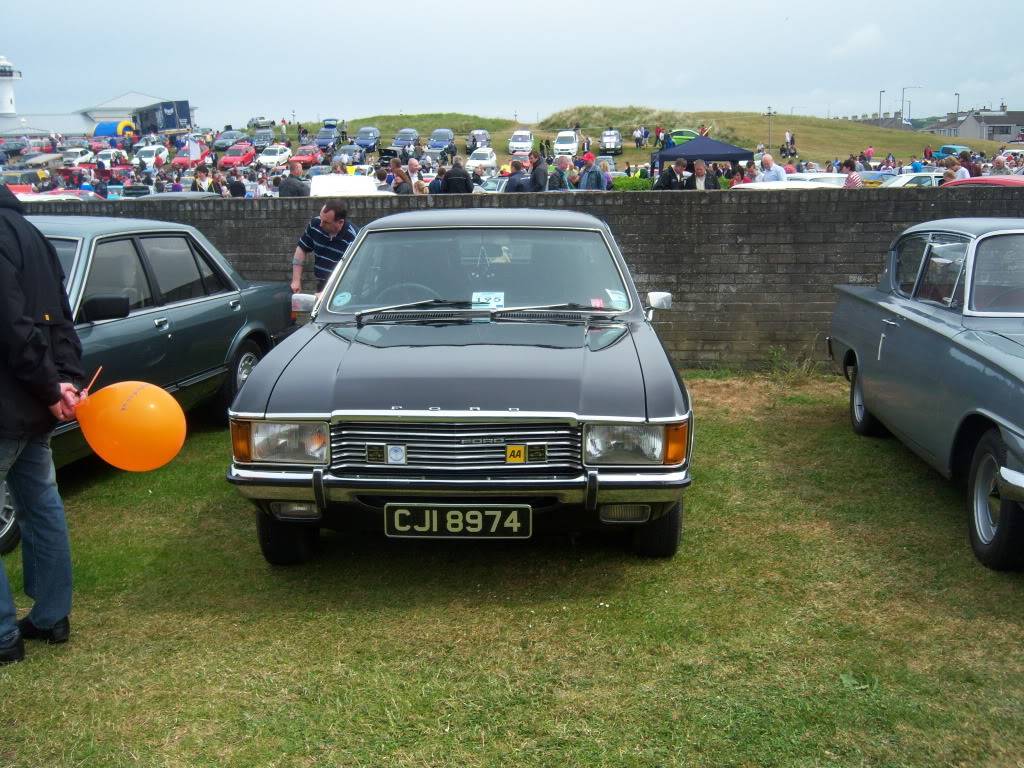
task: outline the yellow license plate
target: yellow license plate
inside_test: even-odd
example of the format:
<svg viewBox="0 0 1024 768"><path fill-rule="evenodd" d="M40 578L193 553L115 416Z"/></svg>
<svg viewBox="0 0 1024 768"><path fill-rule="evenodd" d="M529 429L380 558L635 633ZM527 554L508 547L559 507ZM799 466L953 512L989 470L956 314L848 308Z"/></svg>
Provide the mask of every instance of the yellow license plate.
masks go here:
<svg viewBox="0 0 1024 768"><path fill-rule="evenodd" d="M506 463L524 463L526 459L526 449L524 445L506 445Z"/></svg>

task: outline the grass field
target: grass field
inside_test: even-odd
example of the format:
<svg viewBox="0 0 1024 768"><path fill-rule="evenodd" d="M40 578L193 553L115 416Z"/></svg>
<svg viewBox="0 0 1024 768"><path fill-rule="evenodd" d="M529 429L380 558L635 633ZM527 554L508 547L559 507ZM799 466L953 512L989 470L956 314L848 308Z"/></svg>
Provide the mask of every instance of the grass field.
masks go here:
<svg viewBox="0 0 1024 768"><path fill-rule="evenodd" d="M696 411L695 483L687 493L687 525L682 552L672 561L638 561L617 540L544 538L513 545L402 543L324 535L321 555L308 566L279 570L266 565L257 550L252 510L223 479L229 449L224 431L196 425L179 459L152 475L125 475L88 460L60 473L72 531L76 584L72 642L62 647L30 645L27 662L0 669L1 766L923 766L1021 766L1024 745L1024 577L990 572L973 561L958 492L893 440L857 439L848 428L842 380L705 376L691 382ZM20 558L8 556L6 565L20 591Z"/></svg>

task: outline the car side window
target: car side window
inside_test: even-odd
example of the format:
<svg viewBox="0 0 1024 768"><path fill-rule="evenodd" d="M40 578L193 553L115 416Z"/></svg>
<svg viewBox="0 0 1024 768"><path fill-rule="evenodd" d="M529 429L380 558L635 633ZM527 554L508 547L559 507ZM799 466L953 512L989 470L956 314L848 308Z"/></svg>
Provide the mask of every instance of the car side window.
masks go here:
<svg viewBox="0 0 1024 768"><path fill-rule="evenodd" d="M916 296L918 300L937 304L942 307L957 310L962 309L963 299L963 274L968 242L960 238L943 235L935 235L932 240L932 244Z"/></svg>
<svg viewBox="0 0 1024 768"><path fill-rule="evenodd" d="M903 240L898 244L896 256L895 283L896 290L901 294L908 297L912 295L917 278L928 242L926 236L913 236Z"/></svg>
<svg viewBox="0 0 1024 768"><path fill-rule="evenodd" d="M172 303L205 296L204 284L191 249L186 237L143 237L140 241L156 280L157 285L166 303Z"/></svg>
<svg viewBox="0 0 1024 768"><path fill-rule="evenodd" d="M199 269L207 294L216 294L233 289L232 288L218 270L213 269L203 252L193 244L193 248Z"/></svg>
<svg viewBox="0 0 1024 768"><path fill-rule="evenodd" d="M82 299L83 304L94 296L126 296L129 300L129 310L136 310L152 306L154 302L151 289L137 251L132 241L125 239L100 242L94 248L88 276Z"/></svg>

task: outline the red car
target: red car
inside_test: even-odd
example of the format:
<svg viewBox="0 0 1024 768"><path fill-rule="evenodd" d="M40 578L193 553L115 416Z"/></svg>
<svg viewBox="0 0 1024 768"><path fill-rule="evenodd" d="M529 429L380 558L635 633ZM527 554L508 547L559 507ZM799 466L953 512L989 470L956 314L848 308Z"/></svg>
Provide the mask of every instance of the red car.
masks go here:
<svg viewBox="0 0 1024 768"><path fill-rule="evenodd" d="M218 166L221 170L246 166L250 165L255 161L256 155L255 149L252 144L246 143L238 143L229 148L219 161Z"/></svg>
<svg viewBox="0 0 1024 768"><path fill-rule="evenodd" d="M210 158L211 150L203 144L199 144L201 153L199 158L195 160L189 158L188 154L184 149L178 152L171 162L171 167L187 169L210 164Z"/></svg>
<svg viewBox="0 0 1024 768"><path fill-rule="evenodd" d="M973 187L988 186L1008 186L1017 187L1024 186L1024 176L1012 175L997 175L995 176L985 176L949 181L942 185L942 188L961 186Z"/></svg>
<svg viewBox="0 0 1024 768"><path fill-rule="evenodd" d="M511 158L513 160L519 160L522 164L522 168L525 170L531 170L532 166L532 161L530 160L529 153L524 151L517 151L512 153Z"/></svg>
<svg viewBox="0 0 1024 768"><path fill-rule="evenodd" d="M308 168L313 165L318 165L322 163L323 159L323 155L317 146L313 145L305 145L300 147L291 157L291 161L296 161L301 163L304 168Z"/></svg>

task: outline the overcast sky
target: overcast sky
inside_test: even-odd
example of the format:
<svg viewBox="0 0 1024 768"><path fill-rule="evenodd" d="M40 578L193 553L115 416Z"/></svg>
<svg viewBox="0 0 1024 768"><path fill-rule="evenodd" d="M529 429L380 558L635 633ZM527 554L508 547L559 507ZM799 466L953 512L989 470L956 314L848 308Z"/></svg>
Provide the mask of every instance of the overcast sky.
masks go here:
<svg viewBox="0 0 1024 768"><path fill-rule="evenodd" d="M248 0L244 3L198 2L150 3L112 11L86 10L79 0L51 0L35 9L23 3L7 9L0 49L25 75L15 91L18 113L69 112L132 91L192 102L202 126L242 125L251 115L346 118L382 114L454 111L532 120L573 105L636 105L687 111L763 111L770 105L779 112L825 116L876 112L881 88L884 112L898 110L902 86L924 86L907 91L911 118L954 111L959 90L961 107L1007 104L1024 110L1024 70L1015 59L1015 29L1020 17L1020 0L993 0L977 6L938 0L923 4L903 0L844 2L817 0L639 3L605 0L565 3L549 0L347 3L313 0L295 3Z"/></svg>

